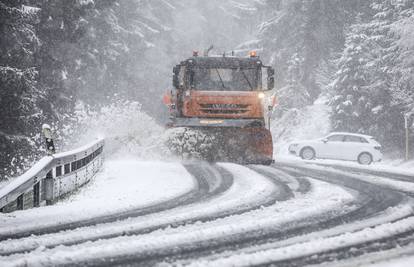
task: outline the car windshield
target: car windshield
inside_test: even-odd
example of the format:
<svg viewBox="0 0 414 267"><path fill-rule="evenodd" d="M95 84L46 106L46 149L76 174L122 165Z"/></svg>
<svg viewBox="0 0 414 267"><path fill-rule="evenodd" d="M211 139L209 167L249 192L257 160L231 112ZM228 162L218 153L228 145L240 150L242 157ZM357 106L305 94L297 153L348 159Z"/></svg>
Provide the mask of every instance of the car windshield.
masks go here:
<svg viewBox="0 0 414 267"><path fill-rule="evenodd" d="M202 68L198 67L193 70L194 75L193 76L192 83L193 87L197 90L216 91L250 91L257 90L258 84L258 70L255 68L244 69L238 68Z"/></svg>

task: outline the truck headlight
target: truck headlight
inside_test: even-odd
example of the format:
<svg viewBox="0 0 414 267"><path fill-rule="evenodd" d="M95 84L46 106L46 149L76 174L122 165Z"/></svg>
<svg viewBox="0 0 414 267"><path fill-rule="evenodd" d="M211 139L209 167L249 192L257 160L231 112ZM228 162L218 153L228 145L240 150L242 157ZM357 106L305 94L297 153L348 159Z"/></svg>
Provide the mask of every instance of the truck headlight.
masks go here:
<svg viewBox="0 0 414 267"><path fill-rule="evenodd" d="M258 97L259 99L263 99L265 96L266 95L262 92L260 92L259 94L258 92Z"/></svg>

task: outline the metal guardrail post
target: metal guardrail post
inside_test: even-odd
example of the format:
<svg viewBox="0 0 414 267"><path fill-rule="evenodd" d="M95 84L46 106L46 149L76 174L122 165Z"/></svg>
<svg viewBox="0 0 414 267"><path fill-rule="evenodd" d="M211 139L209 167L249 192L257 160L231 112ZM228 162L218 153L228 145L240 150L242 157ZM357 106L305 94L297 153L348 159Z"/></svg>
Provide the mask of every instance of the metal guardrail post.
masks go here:
<svg viewBox="0 0 414 267"><path fill-rule="evenodd" d="M45 186L45 195L46 205L51 205L53 204L54 194L54 181L53 177L52 170L48 172L45 179L44 178Z"/></svg>
<svg viewBox="0 0 414 267"><path fill-rule="evenodd" d="M17 210L23 210L24 206L24 194L22 194L17 198L16 202Z"/></svg>
<svg viewBox="0 0 414 267"><path fill-rule="evenodd" d="M40 205L40 181L35 184L34 183L33 190L33 207L39 207Z"/></svg>

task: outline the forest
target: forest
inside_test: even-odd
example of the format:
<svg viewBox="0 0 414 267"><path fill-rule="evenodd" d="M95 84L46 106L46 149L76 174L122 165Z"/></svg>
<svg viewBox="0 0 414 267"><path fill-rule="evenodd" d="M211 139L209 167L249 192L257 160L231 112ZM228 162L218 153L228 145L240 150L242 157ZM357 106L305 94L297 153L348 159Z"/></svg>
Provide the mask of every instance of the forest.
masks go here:
<svg viewBox="0 0 414 267"><path fill-rule="evenodd" d="M238 56L247 55L249 50L256 50L264 62L275 67L278 106L272 118L274 139L291 140L306 118L307 124L319 125L322 116L327 130L358 132L375 136L382 144L389 157L403 157L404 141L404 114L413 114L409 120L411 148L414 152L413 120L414 116L414 2L410 0L198 0L41 0L0 0L0 177L14 176L44 154L40 127L45 123L51 123L59 143L74 137L74 131L79 123L79 110L98 111L108 105L133 101L140 103L138 110L151 116L161 126L167 118L167 112L161 101L162 95L171 85L172 67L196 50L202 51L213 44L216 53L234 51ZM323 107L325 114L311 108L317 104Z"/></svg>

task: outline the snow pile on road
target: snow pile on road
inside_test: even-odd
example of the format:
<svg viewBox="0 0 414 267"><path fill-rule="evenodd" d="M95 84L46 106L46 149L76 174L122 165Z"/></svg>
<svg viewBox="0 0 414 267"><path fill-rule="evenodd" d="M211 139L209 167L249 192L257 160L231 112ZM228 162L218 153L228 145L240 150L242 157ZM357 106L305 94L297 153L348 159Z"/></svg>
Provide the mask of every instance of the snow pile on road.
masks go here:
<svg viewBox="0 0 414 267"><path fill-rule="evenodd" d="M168 147L170 151L176 155L180 155L184 159L201 159L205 158L214 146L215 144L214 136L210 135L198 130L185 127L179 127L177 128L169 129L164 136L165 143Z"/></svg>
<svg viewBox="0 0 414 267"><path fill-rule="evenodd" d="M56 225L62 223L74 222L105 215L141 208L170 200L176 197L187 193L194 189L197 185L192 176L187 172L183 166L179 164L158 162L145 162L134 160L112 160L106 162L104 169L88 184L80 189L78 193L71 196L53 206L49 206L33 209L13 212L12 214L1 214L0 219L1 228L0 234L19 232L24 230L35 229L39 226Z"/></svg>
<svg viewBox="0 0 414 267"><path fill-rule="evenodd" d="M312 139L321 137L329 132L331 127L329 117L330 108L327 103L327 97L321 96L311 106L307 106L301 109L291 109L284 113L284 115L280 118L271 122L271 130L274 142L274 154L279 155L284 155L288 154L288 144L295 140Z"/></svg>

